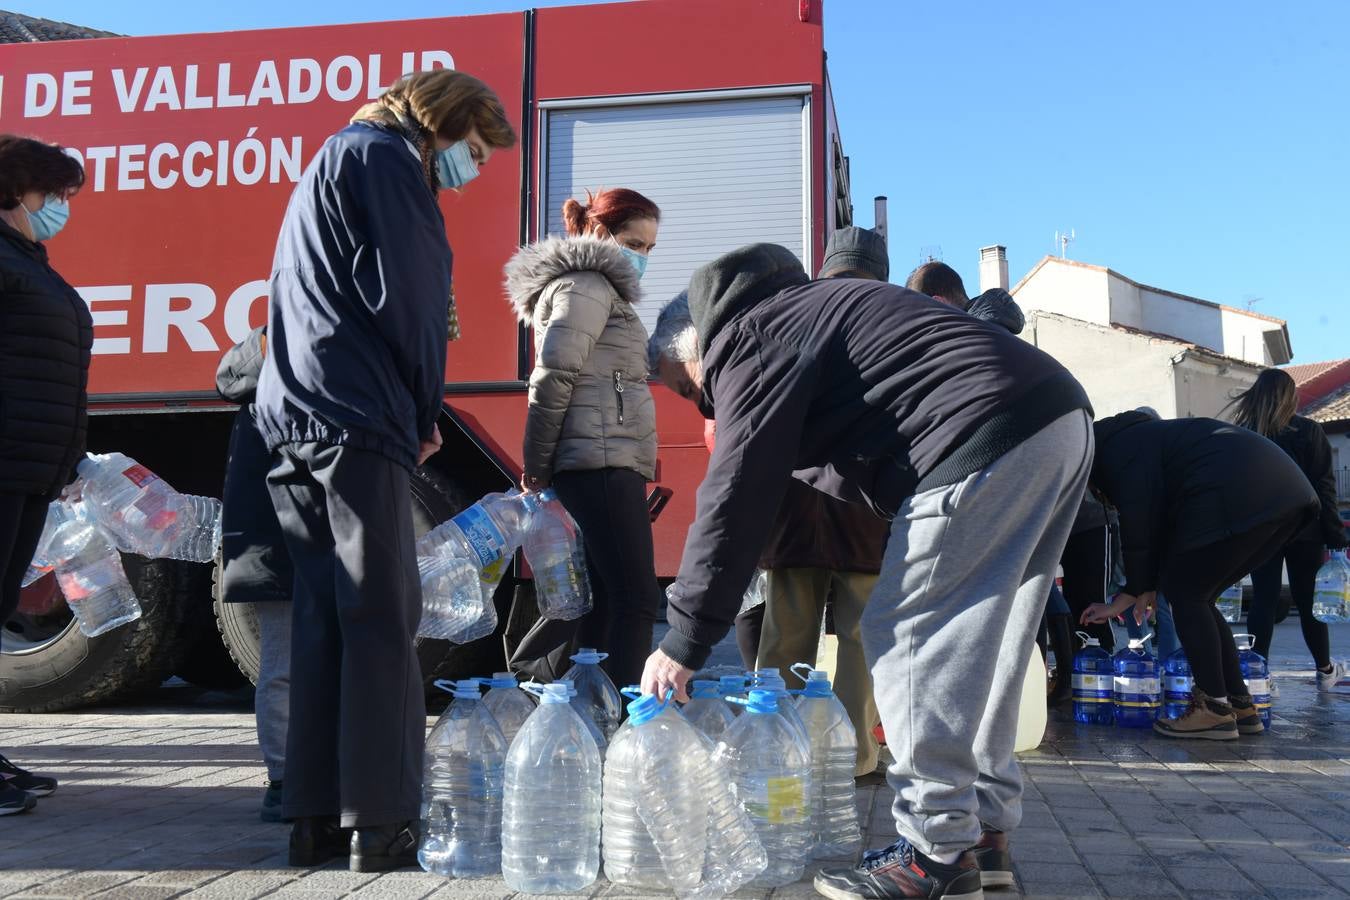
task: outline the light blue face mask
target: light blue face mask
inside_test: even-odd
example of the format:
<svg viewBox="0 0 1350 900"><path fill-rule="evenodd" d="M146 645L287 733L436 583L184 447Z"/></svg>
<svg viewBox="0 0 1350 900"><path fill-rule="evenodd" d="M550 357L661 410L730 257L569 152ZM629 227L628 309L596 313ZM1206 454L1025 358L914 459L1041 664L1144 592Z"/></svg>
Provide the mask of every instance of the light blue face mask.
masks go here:
<svg viewBox="0 0 1350 900"><path fill-rule="evenodd" d="M479 172L466 140L460 140L446 149L437 152L437 168L438 182L442 188L460 188L478 176Z"/></svg>
<svg viewBox="0 0 1350 900"><path fill-rule="evenodd" d="M48 240L58 233L65 225L69 218L70 212L68 202L55 195L50 195L45 199L44 204L37 212L29 212L25 209L34 235L34 239L39 242Z"/></svg>
<svg viewBox="0 0 1350 900"><path fill-rule="evenodd" d="M648 261L648 256L639 253L627 247L620 246L620 251L636 269L640 280L645 273Z"/></svg>

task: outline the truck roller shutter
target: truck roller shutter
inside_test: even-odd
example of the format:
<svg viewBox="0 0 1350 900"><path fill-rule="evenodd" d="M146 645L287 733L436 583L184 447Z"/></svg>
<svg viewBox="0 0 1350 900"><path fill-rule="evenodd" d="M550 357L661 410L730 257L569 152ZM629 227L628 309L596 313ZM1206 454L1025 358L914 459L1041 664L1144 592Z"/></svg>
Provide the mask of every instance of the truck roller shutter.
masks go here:
<svg viewBox="0 0 1350 900"><path fill-rule="evenodd" d="M562 235L561 204L571 196L584 200L586 190L626 186L650 197L662 210L660 234L642 283L644 298L638 311L649 332L663 303L685 288L695 268L748 242L772 242L788 247L810 269L811 263L804 254L809 242L809 161L806 148L808 94L635 104L607 100L584 106L546 107L543 207L539 214L546 235Z"/></svg>

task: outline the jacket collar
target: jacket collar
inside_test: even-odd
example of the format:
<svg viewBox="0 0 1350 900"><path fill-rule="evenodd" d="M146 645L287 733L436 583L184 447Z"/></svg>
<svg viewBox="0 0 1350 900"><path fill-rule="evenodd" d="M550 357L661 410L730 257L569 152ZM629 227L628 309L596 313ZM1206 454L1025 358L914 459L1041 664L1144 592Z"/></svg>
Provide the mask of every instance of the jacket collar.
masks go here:
<svg viewBox="0 0 1350 900"><path fill-rule="evenodd" d="M46 248L42 243L33 241L6 222L0 221L0 237L14 245L17 250L45 264L48 258Z"/></svg>
<svg viewBox="0 0 1350 900"><path fill-rule="evenodd" d="M505 282L509 299L520 322L529 322L539 298L547 287L556 279L572 272L593 271L606 277L622 301L634 306L641 298L640 277L632 264L628 261L614 242L590 237L551 238L520 248L505 268Z"/></svg>

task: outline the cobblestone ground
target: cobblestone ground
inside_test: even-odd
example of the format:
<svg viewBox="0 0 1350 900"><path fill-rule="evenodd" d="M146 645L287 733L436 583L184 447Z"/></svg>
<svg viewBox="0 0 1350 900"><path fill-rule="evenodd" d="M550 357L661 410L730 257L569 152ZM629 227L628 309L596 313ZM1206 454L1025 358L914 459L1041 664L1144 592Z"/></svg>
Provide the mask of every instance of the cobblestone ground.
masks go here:
<svg viewBox="0 0 1350 900"><path fill-rule="evenodd" d="M1280 625L1272 657L1281 688L1272 733L1233 744L1171 743L1146 732L1077 726L1062 716L1053 719L1044 745L1022 757L1027 779L1025 821L1012 843L1021 890L1032 897L1242 897L1299 898L1350 897L1350 697L1317 696L1296 622ZM257 821L263 779L247 697L206 694L180 686L161 690L142 705L62 715L12 716L1 720L4 750L26 767L60 777L62 788L30 814L0 819L0 896L134 898L328 898L504 898L511 895L500 880L454 882L416 871L361 876L336 865L314 871L287 868L285 861L286 827ZM894 839L885 785L859 789L858 804L874 848ZM612 898L640 896L602 880L580 896ZM746 897L815 897L807 879L804 883ZM1350 653L1347 629L1333 639L1339 655Z"/></svg>

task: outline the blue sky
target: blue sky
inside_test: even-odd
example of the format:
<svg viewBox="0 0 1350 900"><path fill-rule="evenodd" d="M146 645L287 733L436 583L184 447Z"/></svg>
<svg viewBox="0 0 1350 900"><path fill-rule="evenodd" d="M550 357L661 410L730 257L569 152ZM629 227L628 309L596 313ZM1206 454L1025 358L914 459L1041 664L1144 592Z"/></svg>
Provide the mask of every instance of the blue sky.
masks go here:
<svg viewBox="0 0 1350 900"><path fill-rule="evenodd" d="M1053 247L1055 230L1076 230L1069 257L1111 267L1137 281L1288 319L1297 363L1350 356L1350 287L1342 276L1350 266L1350 78L1345 67L1350 4L1329 0L1276 5L1249 0L1107 4L1045 0L1034 3L896 0L826 0L826 42L860 225L871 225L873 195L889 196L892 268L898 281L933 247L975 287L979 246L1005 243L1014 282ZM236 0L229 4L166 3L109 4L104 0L9 0L19 11L129 34L169 33L476 13L565 4L546 0L386 0L376 5L345 0Z"/></svg>

